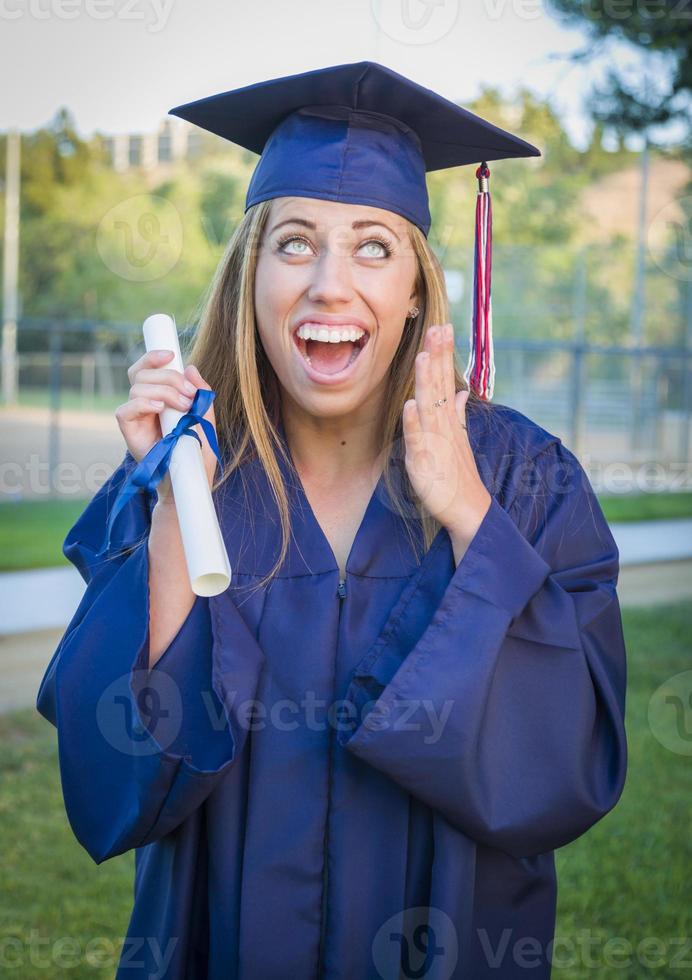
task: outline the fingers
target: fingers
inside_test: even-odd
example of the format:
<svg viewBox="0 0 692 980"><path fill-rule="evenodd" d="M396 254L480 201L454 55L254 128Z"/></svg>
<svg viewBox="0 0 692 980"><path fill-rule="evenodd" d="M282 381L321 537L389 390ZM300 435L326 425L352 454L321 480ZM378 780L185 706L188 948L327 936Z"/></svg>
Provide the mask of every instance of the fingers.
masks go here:
<svg viewBox="0 0 692 980"><path fill-rule="evenodd" d="M132 378L132 384L146 383L151 384L169 385L176 388L178 392L192 398L196 392L197 387L181 373L175 369L142 369Z"/></svg>
<svg viewBox="0 0 692 980"><path fill-rule="evenodd" d="M126 423L140 420L153 414L157 414L161 412L166 404L163 401L153 400L143 396L128 399L128 401L117 407L115 414L119 423Z"/></svg>
<svg viewBox="0 0 692 980"><path fill-rule="evenodd" d="M153 412L159 412L166 406L182 412L188 412L192 406L198 388L210 388L194 365L187 365L183 373L160 366L174 357L172 351L157 350L146 353L127 370L131 383L129 401L115 412L118 419L125 422L139 419ZM209 420L216 427L213 403L203 417ZM199 424L195 429L202 429Z"/></svg>
<svg viewBox="0 0 692 980"><path fill-rule="evenodd" d="M158 411L163 407L162 403L181 411L188 411L197 388L178 371L162 367L174 357L173 352L168 350L153 350L147 352L128 368L128 376L131 382L130 401L144 399L156 403L149 407Z"/></svg>
<svg viewBox="0 0 692 980"><path fill-rule="evenodd" d="M190 364L185 367L185 376L197 387L202 387L211 388L202 377L196 366Z"/></svg>
<svg viewBox="0 0 692 980"><path fill-rule="evenodd" d="M193 399L188 395L181 394L180 390L171 384L156 384L141 382L136 382L130 389L130 399L144 398L150 400L162 401L170 407L182 411L187 411L191 407Z"/></svg>
<svg viewBox="0 0 692 980"><path fill-rule="evenodd" d="M130 398L146 397L150 399L163 400L165 404L180 411L187 411L191 408L194 397L199 387L207 387L198 370L192 365L188 365L184 373L171 369L155 367L141 367L136 372L134 364L129 373L133 382L130 391ZM162 360L166 359L165 354L171 352L149 352L150 354L159 353ZM140 363L145 363L145 359L140 359Z"/></svg>
<svg viewBox="0 0 692 980"><path fill-rule="evenodd" d="M446 413L455 393L454 370L454 339L453 328L451 324L444 324L432 326L428 332L429 338L426 342L431 355L431 375L433 396L432 402L447 398L445 406L438 406L437 412L442 407Z"/></svg>
<svg viewBox="0 0 692 980"><path fill-rule="evenodd" d="M448 398L448 404L451 405L455 394L455 374L454 370L455 364L455 346L454 329L452 323L444 324L443 340L441 345L442 379L444 395Z"/></svg>
<svg viewBox="0 0 692 980"><path fill-rule="evenodd" d="M418 410L420 423L430 428L434 420L435 409L433 404L431 374L431 355L429 351L423 351L416 356L415 363L416 384L415 389L415 402Z"/></svg>
<svg viewBox="0 0 692 980"><path fill-rule="evenodd" d="M133 379L133 383L141 381L160 383L167 383L177 386L180 391L190 395L194 395L197 386L190 381L184 374L174 369L158 368L160 369L142 369Z"/></svg>
<svg viewBox="0 0 692 980"><path fill-rule="evenodd" d="M198 388L211 389L211 386L204 380L196 366L192 365L187 365L185 369L185 376ZM215 425L215 421L214 404L212 403L209 409L203 416L203 418L208 419Z"/></svg>
<svg viewBox="0 0 692 980"><path fill-rule="evenodd" d="M127 369L131 385L128 401L117 408L115 413L117 421L132 454L138 460L142 459L163 432L162 424L154 422L166 406L184 414L189 412L199 389L210 389L195 366L190 364L181 372L165 366L174 356L172 351L158 350L147 352ZM211 485L217 468L216 458L201 424L195 424L192 428L197 434L201 442L205 465ZM203 417L216 429L214 407L212 402Z"/></svg>
<svg viewBox="0 0 692 980"><path fill-rule="evenodd" d="M153 350L147 352L142 356L128 368L128 378L131 384L140 370L155 367L159 367L169 362L174 356L173 352L169 350Z"/></svg>
<svg viewBox="0 0 692 980"><path fill-rule="evenodd" d="M420 444L422 433L416 399L411 399L404 403L402 416L403 432L405 439L406 452L415 453Z"/></svg>
<svg viewBox="0 0 692 980"><path fill-rule="evenodd" d="M431 326L426 333L424 345L425 349L416 358L416 402L420 415L420 419L430 427L435 427L449 417L450 411L454 409L455 384L454 367L454 332L451 324ZM446 398L447 402L440 405L434 404Z"/></svg>

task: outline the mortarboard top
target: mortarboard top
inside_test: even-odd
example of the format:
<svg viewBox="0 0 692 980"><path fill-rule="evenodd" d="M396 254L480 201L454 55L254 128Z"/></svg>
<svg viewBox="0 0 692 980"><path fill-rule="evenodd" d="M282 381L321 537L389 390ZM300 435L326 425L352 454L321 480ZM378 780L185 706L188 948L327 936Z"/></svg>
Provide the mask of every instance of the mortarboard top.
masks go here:
<svg viewBox="0 0 692 980"><path fill-rule="evenodd" d="M168 113L262 155L249 186L245 207L277 196L306 196L376 205L404 215L428 233L430 225L425 172L489 160L541 155L539 149L392 70L374 62L366 61L330 67L267 80L172 108Z"/></svg>
<svg viewBox="0 0 692 980"><path fill-rule="evenodd" d="M494 378L490 284L492 220L486 161L542 155L536 147L375 61L362 61L266 80L175 107L168 112L260 155L248 187L244 210L262 201L288 196L305 197L376 206L404 216L427 236L431 225L425 172L478 162L479 193L477 197L474 296L469 362L464 377L481 397L492 398Z"/></svg>

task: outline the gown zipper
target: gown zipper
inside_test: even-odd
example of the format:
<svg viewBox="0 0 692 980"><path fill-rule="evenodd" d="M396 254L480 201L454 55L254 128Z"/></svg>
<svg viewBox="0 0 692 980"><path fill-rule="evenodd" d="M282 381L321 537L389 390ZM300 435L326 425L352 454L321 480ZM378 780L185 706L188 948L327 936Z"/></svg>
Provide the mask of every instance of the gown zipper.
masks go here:
<svg viewBox="0 0 692 980"><path fill-rule="evenodd" d="M326 930L327 897L328 877L328 838L330 803L331 771L332 735L330 730L328 774L328 791L327 812L323 852L323 894L321 908L321 919L317 978L321 980L324 961L324 949ZM339 621L341 616L342 604L346 596L346 579L340 579L338 584L337 593L339 600Z"/></svg>

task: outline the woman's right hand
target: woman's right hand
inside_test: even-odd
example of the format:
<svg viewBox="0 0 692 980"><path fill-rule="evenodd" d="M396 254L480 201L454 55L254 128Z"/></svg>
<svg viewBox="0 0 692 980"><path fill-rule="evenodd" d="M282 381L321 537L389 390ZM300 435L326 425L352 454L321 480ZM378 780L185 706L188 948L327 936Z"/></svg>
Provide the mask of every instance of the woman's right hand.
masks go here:
<svg viewBox="0 0 692 980"><path fill-rule="evenodd" d="M116 418L128 449L138 463L162 437L160 414L166 405L184 413L191 407L197 389L209 387L193 365L188 365L183 374L173 369L168 369L163 366L173 358L173 351L153 350L147 352L128 368L128 377L131 383L129 399L115 410ZM202 454L210 487L212 486L218 462L200 425L192 427L199 434L202 444ZM170 478L168 472L157 486L159 500L172 501ZM213 402L204 417L216 428Z"/></svg>

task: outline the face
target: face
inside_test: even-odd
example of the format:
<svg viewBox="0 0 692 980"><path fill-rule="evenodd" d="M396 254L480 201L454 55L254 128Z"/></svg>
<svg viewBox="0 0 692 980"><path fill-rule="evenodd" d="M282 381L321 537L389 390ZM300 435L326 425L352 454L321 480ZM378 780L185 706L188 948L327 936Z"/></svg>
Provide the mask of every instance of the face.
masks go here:
<svg viewBox="0 0 692 980"><path fill-rule="evenodd" d="M282 395L311 415L332 418L347 415L367 405L377 409L395 351L399 346L409 309L417 303L414 287L417 266L404 219L390 211L373 207L297 197L273 199L257 264L255 288L256 318L261 341L282 387Z"/></svg>

